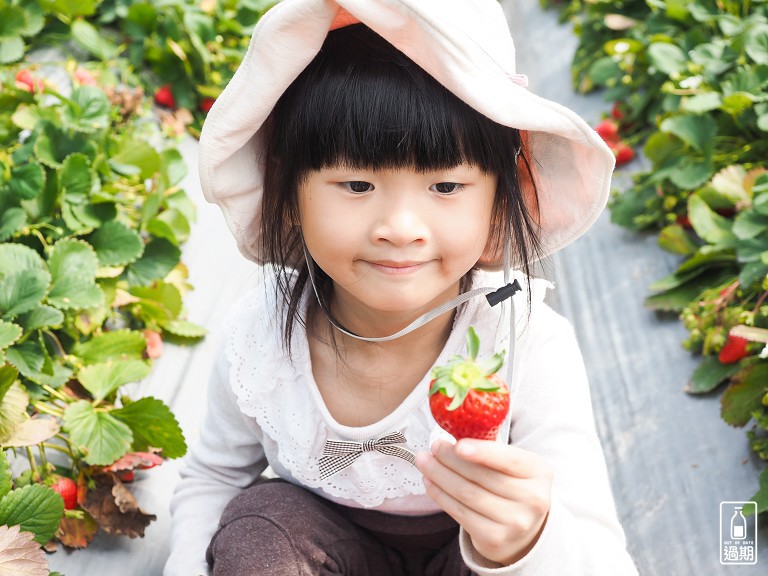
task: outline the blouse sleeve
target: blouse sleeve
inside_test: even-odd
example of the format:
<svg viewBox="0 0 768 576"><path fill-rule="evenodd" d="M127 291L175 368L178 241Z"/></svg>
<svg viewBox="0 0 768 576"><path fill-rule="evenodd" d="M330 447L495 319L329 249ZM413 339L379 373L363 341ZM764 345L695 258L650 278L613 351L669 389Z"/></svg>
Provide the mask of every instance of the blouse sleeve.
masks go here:
<svg viewBox="0 0 768 576"><path fill-rule="evenodd" d="M545 576L555 574L588 574L592 576L630 576L638 573L626 549L625 535L618 520L602 449L595 427L586 372L574 332L568 321L544 304L535 310L528 327L529 339L520 359L520 371L517 376L518 390L513 398L511 442L545 458L553 469L552 501L548 519L538 541L526 556L511 566L501 567L485 559L473 548L469 536L462 530L460 544L465 563L480 576Z"/></svg>
<svg viewBox="0 0 768 576"><path fill-rule="evenodd" d="M171 503L172 528L171 552L164 569L164 576L204 576L210 573L205 558L206 549L217 527L221 515L228 502L243 489L253 483L266 468L267 463L261 443L261 434L254 422L241 412L229 382L229 364L221 350L209 381L207 405L208 409L199 440L185 458L180 471L181 479L176 488Z"/></svg>

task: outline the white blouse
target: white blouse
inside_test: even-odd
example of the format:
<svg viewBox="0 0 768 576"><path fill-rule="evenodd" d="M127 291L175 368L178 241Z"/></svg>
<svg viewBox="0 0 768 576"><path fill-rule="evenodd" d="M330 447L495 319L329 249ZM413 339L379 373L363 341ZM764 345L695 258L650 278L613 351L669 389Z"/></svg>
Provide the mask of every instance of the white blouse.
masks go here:
<svg viewBox="0 0 768 576"><path fill-rule="evenodd" d="M350 465L323 477L319 464L327 439L367 443L398 432L406 439L396 445L413 453L427 451L437 437L451 438L435 424L428 404L429 372L396 409L379 421L359 428L338 424L328 410L313 378L306 331L300 324L294 328L291 359L284 350L273 279L248 294L234 306L224 325L224 343L209 384L208 411L198 444L187 455L172 502L173 529L171 554L164 571L165 576L209 574L203 555L228 501L270 467L274 474L337 503L402 515L424 515L441 511L426 494L419 470L406 459L372 449L369 443ZM637 573L625 549L624 535L616 517L602 451L594 427L586 377L575 337L569 323L543 302L549 282L533 279L530 308L524 291L514 297L516 314L514 360L511 383L511 410L498 438L544 456L554 470L552 510L538 542L527 556L512 566L500 568L475 554L467 535L462 533L461 546L466 564L479 574L561 575L618 576ZM480 358L509 347L509 302L492 308L482 296L464 303L456 313L452 332L436 363L445 363L452 355L464 353L466 332L473 325L481 340ZM475 272L473 286L502 286L501 273Z"/></svg>

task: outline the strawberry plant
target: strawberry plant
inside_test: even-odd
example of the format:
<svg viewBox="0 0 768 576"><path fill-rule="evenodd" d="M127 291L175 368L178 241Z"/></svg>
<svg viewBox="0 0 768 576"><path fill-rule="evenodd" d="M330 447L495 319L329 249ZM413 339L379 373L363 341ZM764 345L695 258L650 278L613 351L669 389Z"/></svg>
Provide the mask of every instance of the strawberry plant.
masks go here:
<svg viewBox="0 0 768 576"><path fill-rule="evenodd" d="M178 185L187 171L180 153L165 141L140 91L116 84L112 75L85 75L72 65L74 82L59 86L43 80L35 70L24 69L38 91L14 84L18 71L3 70L0 116L0 429L1 449L27 458L28 468L13 481L17 487L37 493L43 488L69 513L37 539L43 543L52 537L70 547L86 547L97 531L140 537L154 516L141 510L125 484L127 474L185 454L186 443L174 415L163 402L150 396L134 400L121 391L123 386L149 376L152 360L161 353L163 339L192 344L204 335L203 329L185 320L181 298L189 290L179 248L188 236L196 208Z"/></svg>
<svg viewBox="0 0 768 576"><path fill-rule="evenodd" d="M644 153L652 167L634 175L632 187L614 194L609 205L613 222L632 230L658 230L660 246L685 258L674 273L653 283L646 304L653 309L677 312L690 334L682 345L703 357L687 388L691 394L711 392L723 384L722 418L733 426L753 425L748 434L753 451L762 459L768 459L768 337L768 137L768 3L730 0L699 0L692 2L649 0L543 2L557 4L563 19L572 19L581 38L573 63L574 85L583 92L599 88L613 105L610 123L601 127L603 138L613 138L619 132L644 143ZM760 511L768 510L768 466L755 496Z"/></svg>

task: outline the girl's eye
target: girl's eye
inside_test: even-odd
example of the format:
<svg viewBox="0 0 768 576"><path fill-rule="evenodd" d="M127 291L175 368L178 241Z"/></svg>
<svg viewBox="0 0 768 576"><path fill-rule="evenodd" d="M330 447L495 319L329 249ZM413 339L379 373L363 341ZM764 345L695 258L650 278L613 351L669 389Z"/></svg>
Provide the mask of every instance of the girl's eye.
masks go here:
<svg viewBox="0 0 768 576"><path fill-rule="evenodd" d="M464 186L463 184L452 182L442 182L434 184L429 188L441 195L447 195L454 194L463 188Z"/></svg>
<svg viewBox="0 0 768 576"><path fill-rule="evenodd" d="M342 184L353 193L359 194L371 191L373 189L373 185L371 183L363 181L349 181Z"/></svg>

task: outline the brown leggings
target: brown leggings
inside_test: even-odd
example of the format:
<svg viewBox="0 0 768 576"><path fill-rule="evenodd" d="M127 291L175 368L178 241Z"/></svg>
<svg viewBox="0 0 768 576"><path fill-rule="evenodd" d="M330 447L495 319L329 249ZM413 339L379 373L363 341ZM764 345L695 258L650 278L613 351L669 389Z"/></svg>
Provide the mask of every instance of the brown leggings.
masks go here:
<svg viewBox="0 0 768 576"><path fill-rule="evenodd" d="M401 516L343 506L321 498L302 488L279 479L268 479L260 482L243 491L227 505L207 551L207 559L214 576L315 576L338 575L361 576L469 576L473 574L462 561L458 541L458 524L445 513L426 516Z"/></svg>

